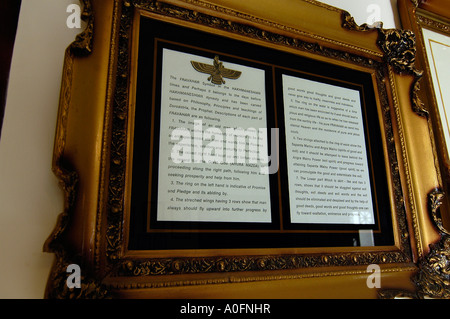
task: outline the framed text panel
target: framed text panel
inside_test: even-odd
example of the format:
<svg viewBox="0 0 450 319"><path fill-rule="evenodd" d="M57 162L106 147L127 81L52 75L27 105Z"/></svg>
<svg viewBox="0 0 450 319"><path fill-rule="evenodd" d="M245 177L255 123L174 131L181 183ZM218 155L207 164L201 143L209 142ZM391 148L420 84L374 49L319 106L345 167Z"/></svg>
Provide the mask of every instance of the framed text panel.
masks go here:
<svg viewBox="0 0 450 319"><path fill-rule="evenodd" d="M187 29L145 16L140 16L134 132L131 198L130 205L130 249L183 249L317 247L394 245L394 239L384 157L372 157L372 148L383 149L379 121L369 125L368 117L378 118L374 80L369 73L312 60L213 34Z"/></svg>

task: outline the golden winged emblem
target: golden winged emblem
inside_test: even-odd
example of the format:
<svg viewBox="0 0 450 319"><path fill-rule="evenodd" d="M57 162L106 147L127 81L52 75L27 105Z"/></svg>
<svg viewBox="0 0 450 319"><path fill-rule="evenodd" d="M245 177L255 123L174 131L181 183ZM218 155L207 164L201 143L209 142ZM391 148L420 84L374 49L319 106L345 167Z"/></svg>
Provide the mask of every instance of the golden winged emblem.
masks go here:
<svg viewBox="0 0 450 319"><path fill-rule="evenodd" d="M235 79L239 78L242 72L235 70L228 69L224 67L222 62L219 61L219 57L216 55L213 61L213 65L208 64L194 61L190 61L194 69L199 72L209 74L208 81L210 81L214 84L219 84L217 85L225 84L225 80L223 78Z"/></svg>

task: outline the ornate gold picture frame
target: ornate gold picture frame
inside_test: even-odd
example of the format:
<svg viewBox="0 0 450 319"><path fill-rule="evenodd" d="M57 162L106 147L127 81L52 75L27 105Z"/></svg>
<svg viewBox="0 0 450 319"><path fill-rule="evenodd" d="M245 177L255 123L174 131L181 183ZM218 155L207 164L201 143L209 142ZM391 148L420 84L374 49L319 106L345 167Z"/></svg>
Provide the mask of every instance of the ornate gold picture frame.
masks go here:
<svg viewBox="0 0 450 319"><path fill-rule="evenodd" d="M441 223L439 206L443 197L428 120L428 113L418 94L420 73L415 66L415 38L412 32L404 30L386 30L381 27L358 26L347 12L311 0L290 0L262 5L257 1L130 1L126 0L86 2L82 14L88 25L66 51L53 161L53 168L63 187L65 208L44 246L45 251L55 253L56 260L49 278L46 294L48 298L203 298L371 298L404 295L416 297L448 297L444 270L435 268L436 259L442 262L448 235ZM173 49L177 58L194 55L190 72L210 72L203 76L214 85L231 82L242 74L233 69L265 71L260 90L266 92L267 106L267 123L285 132L281 119L285 102L278 96L287 90L281 84L282 76L305 77L337 87L349 88L360 94L369 166L370 182L373 188L375 213L374 227L365 229L374 234L374 244L363 245L353 238L359 229L343 225L305 227L288 223L290 211L285 194L293 190L286 185L286 142L280 142L280 169L266 180L271 190L271 222L267 227L253 222L226 224L207 221L207 225L179 220L166 223L154 216L153 197L162 185L152 181L159 168L150 163L162 163L155 147L162 130L158 124L162 101L163 55ZM73 263L81 268L80 287L67 285L68 268ZM381 287L370 287L368 280L370 264L378 267ZM133 203L140 195L147 208L137 211ZM211 59L199 63L201 56L211 54Z"/></svg>
<svg viewBox="0 0 450 319"><path fill-rule="evenodd" d="M416 34L416 44L417 48L416 65L422 72L422 83L420 93L421 98L426 106L429 113L430 124L434 133L433 136L436 147L436 155L442 175L444 191L448 194L449 172L449 163L448 140L445 136L448 131L447 117L444 108L444 102L442 94L446 92L445 87L446 83L441 83L435 69L436 63L440 63L438 56L431 51L430 42L447 48L447 44L441 44L439 39L434 37L448 38L450 35L450 8L446 2L442 1L428 1L424 2L420 1L399 1L398 7L402 22L403 28L411 30ZM448 206L447 200L444 200L443 205ZM442 218L448 218L446 215Z"/></svg>

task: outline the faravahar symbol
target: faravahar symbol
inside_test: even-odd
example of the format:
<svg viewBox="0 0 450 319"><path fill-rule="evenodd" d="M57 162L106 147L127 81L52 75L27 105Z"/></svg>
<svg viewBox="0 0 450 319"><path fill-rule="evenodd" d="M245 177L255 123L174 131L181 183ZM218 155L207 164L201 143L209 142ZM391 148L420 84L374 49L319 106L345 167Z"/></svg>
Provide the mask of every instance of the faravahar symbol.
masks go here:
<svg viewBox="0 0 450 319"><path fill-rule="evenodd" d="M222 62L219 61L219 57L216 55L213 61L213 65L208 64L194 61L191 61L192 66L199 72L209 74L208 81L210 81L214 84L220 85L225 83L224 78L235 79L239 78L242 72L235 70L228 69L224 67Z"/></svg>

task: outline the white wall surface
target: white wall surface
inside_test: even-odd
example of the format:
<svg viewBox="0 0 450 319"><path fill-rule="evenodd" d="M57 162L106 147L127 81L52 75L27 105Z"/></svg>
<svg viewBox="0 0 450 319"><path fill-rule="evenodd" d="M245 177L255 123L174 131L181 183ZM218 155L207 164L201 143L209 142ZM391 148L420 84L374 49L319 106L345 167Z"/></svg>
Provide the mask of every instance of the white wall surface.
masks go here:
<svg viewBox="0 0 450 319"><path fill-rule="evenodd" d="M70 3L78 4L77 0L22 0L21 10L12 62L5 114L0 144L0 298L42 298L47 278L54 255L41 252L43 243L53 229L58 215L63 210L63 196L56 178L51 171L52 155L64 53L65 49L81 30L67 28L66 21L69 14L65 10ZM365 23L374 12L373 5L379 6L379 12L386 28L396 27L396 17L396 4L392 5L390 0L329 0L323 2L345 9L351 13L358 24Z"/></svg>

